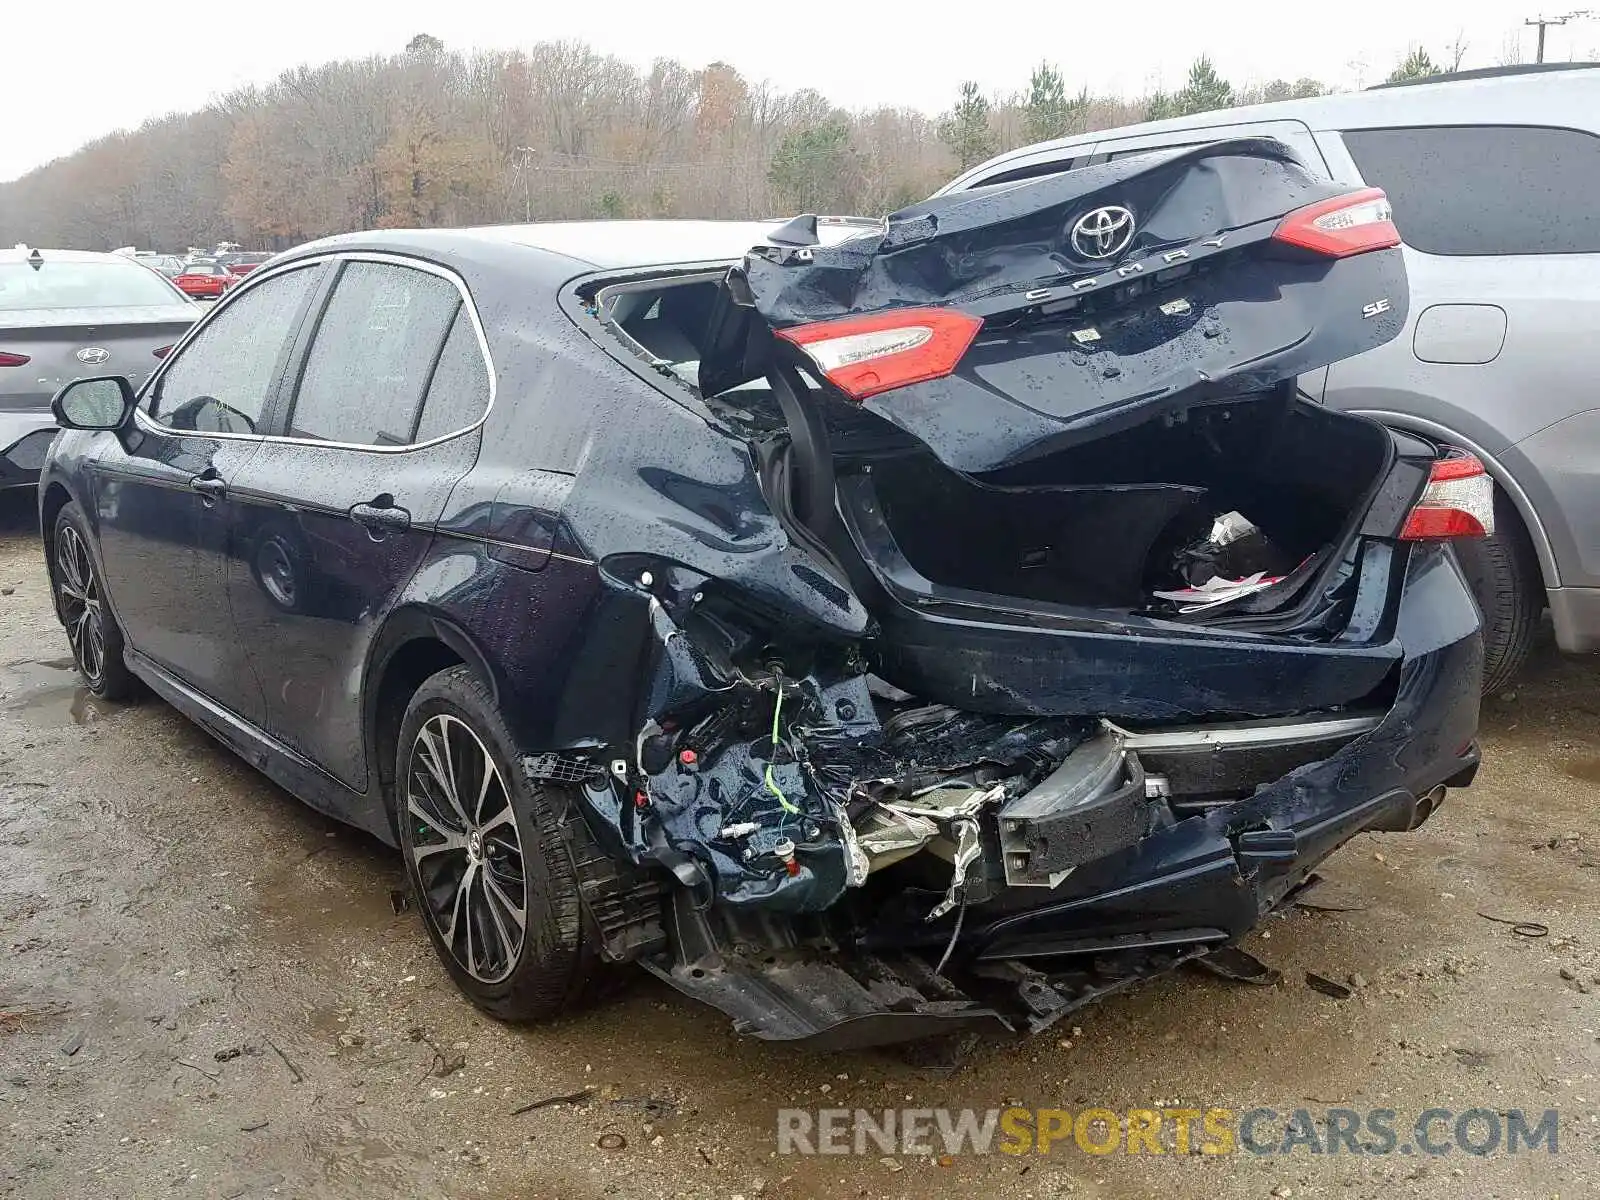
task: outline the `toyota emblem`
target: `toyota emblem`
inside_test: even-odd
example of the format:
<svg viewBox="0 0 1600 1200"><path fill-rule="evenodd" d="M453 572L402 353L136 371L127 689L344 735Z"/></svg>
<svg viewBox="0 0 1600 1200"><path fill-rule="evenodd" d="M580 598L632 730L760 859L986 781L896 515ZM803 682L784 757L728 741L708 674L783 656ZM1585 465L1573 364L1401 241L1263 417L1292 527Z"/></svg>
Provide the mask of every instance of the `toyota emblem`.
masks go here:
<svg viewBox="0 0 1600 1200"><path fill-rule="evenodd" d="M76 358L81 362L87 365L98 365L107 361L110 356L109 350L96 346L90 346L76 351Z"/></svg>
<svg viewBox="0 0 1600 1200"><path fill-rule="evenodd" d="M1080 218L1072 228L1071 240L1074 250L1084 258L1100 260L1111 258L1120 254L1129 246L1135 231L1135 222L1131 210L1120 206L1107 206L1092 210Z"/></svg>

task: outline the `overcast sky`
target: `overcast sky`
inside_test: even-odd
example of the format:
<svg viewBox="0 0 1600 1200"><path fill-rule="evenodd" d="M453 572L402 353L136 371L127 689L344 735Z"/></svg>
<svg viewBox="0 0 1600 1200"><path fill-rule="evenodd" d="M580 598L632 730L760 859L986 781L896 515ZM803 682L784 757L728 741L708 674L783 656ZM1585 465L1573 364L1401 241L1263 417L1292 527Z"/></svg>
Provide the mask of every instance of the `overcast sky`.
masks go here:
<svg viewBox="0 0 1600 1200"><path fill-rule="evenodd" d="M960 79L975 79L987 91L1016 91L1041 57L1057 63L1073 89L1086 83L1096 94L1132 94L1180 83L1192 58L1205 52L1234 84L1307 75L1346 88L1382 79L1412 43L1422 43L1437 61L1460 36L1467 43L1465 66L1495 65L1518 41L1531 61L1535 33L1520 23L1540 11L1525 0L1393 0L1386 4L1246 0L1232 4L1120 0L1014 0L1001 4L931 0L828 4L738 0L584 0L578 3L411 0L275 0L243 4L203 0L9 0L3 20L4 59L0 66L0 181L15 177L106 132L175 110L191 110L240 85L264 81L299 63L399 51L416 32L430 32L452 49L524 47L540 40L582 39L598 50L642 64L664 55L696 67L718 59L787 90L810 85L847 108L900 103L933 112L948 106ZM1548 31L1547 59L1596 58L1600 21L1582 20Z"/></svg>

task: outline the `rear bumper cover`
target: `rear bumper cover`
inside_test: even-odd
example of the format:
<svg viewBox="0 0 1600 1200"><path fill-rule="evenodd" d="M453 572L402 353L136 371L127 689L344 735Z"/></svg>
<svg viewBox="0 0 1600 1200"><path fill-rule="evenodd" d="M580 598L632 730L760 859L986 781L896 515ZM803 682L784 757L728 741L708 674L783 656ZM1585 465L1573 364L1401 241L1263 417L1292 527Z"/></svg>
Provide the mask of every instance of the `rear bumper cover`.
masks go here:
<svg viewBox="0 0 1600 1200"><path fill-rule="evenodd" d="M1482 651L1476 610L1448 550L1430 545L1414 553L1396 635L1406 650L1394 702L1380 724L1327 758L1296 769L1245 800L1171 823L1121 851L1081 867L1041 903L976 922L970 912L964 944L976 958L1005 958L1094 948L1107 938L1206 930L1203 940L1231 941L1249 930L1333 851L1363 830L1409 830L1432 812L1424 799L1437 785L1469 783L1478 763L1477 732Z"/></svg>
<svg viewBox="0 0 1600 1200"><path fill-rule="evenodd" d="M1421 545L1412 554L1396 635L1405 650L1393 703L1377 725L1319 761L1296 768L1244 800L1155 823L1152 831L1075 870L1055 888L1008 887L988 903L969 908L957 933L954 915L928 923L929 895L904 892L862 923L857 941L838 959L792 954L756 958L707 943L679 904L678 961L645 964L673 986L732 1015L739 1030L767 1040L802 1041L838 1048L912 1039L974 1026L1043 1028L1078 1007L1238 940L1296 890L1326 857L1360 832L1412 830L1433 813L1441 785L1466 786L1476 772L1482 650L1477 611L1448 549ZM940 976L930 969L955 935L951 969Z"/></svg>

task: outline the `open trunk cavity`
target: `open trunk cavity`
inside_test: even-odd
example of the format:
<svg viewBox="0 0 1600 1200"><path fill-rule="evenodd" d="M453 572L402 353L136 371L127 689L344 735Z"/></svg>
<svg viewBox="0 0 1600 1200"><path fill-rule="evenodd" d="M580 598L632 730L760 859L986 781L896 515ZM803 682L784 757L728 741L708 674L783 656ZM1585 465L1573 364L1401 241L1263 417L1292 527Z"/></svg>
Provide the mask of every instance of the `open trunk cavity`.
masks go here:
<svg viewBox="0 0 1600 1200"><path fill-rule="evenodd" d="M1187 605L1155 595L1260 572L1285 582L1252 596L1257 611L1281 610L1314 581L1322 567L1341 555L1390 459L1389 437L1378 426L1298 400L1282 387L1272 396L1182 410L1024 465L980 478L950 470L922 448L878 460L845 490L863 519L878 515L896 553L932 586L1057 605L1174 613L1193 606L1200 617L1237 607ZM861 547L881 560L891 547L879 542ZM1222 534L1212 539L1219 520L1229 518Z"/></svg>

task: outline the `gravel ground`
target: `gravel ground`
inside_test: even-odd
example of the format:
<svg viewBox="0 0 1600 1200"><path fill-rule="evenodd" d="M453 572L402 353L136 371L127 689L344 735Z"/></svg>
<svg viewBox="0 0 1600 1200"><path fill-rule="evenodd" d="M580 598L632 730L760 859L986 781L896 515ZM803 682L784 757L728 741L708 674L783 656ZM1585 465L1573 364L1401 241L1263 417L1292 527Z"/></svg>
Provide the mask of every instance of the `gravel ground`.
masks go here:
<svg viewBox="0 0 1600 1200"><path fill-rule="evenodd" d="M513 1029L483 1018L453 992L413 913L392 910L403 873L395 853L302 807L158 701L105 708L77 688L63 636L52 616L28 496L0 497L0 1196L35 1197L947 1197L1565 1197L1600 1192L1600 839L1591 828L1600 776L1600 679L1593 660L1561 660L1547 643L1515 691L1486 704L1484 771L1418 834L1361 836L1327 863L1317 899L1342 911L1290 909L1252 937L1248 948L1284 973L1277 987L1247 987L1190 973L1102 1002L1038 1039L984 1043L953 1073L932 1073L893 1053L823 1056L738 1041L718 1014L690 1004L640 974L598 1009L549 1026ZM1434 1157L1087 1155L1067 1145L1047 1156L805 1158L775 1155L777 1107L1003 1106L1012 1100L1031 1107L1395 1108L1403 1125L1426 1108L1561 1111L1559 1152ZM1347 1000L1325 997L1303 983L1307 970L1358 985ZM1479 914L1548 925L1549 936L1530 940ZM532 1100L586 1090L585 1100L514 1113Z"/></svg>

